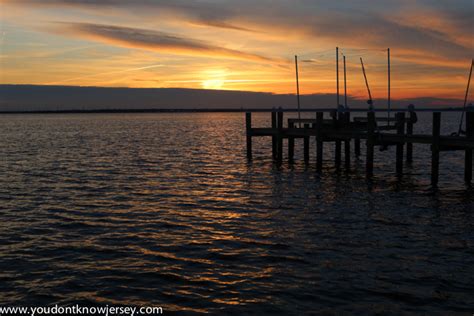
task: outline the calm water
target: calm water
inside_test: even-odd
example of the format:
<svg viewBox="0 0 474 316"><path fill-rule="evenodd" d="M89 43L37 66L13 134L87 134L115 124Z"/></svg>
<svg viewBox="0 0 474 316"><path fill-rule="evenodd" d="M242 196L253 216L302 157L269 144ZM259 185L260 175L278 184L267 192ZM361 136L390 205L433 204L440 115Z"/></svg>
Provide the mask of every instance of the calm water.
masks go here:
<svg viewBox="0 0 474 316"><path fill-rule="evenodd" d="M364 157L352 160L352 172L336 171L333 166L331 145L326 147L325 171L321 174L315 172L314 145L311 150L311 162L306 166L302 161L302 144L297 140L296 164L285 163L279 168L271 163L269 139L254 140L254 163L245 162L244 114L69 114L0 116L0 304L13 306L60 304L110 304L162 306L165 311L260 314L279 312L285 314L353 312L363 314L367 311L384 314L423 312L431 314L462 313L470 315L474 310L474 190L463 182L463 153L442 153L439 189L430 188L430 149L426 146L415 147L414 164L405 167L404 179L396 180L393 149L376 153L375 179L367 183L364 174ZM444 133L455 131L459 114L443 114ZM423 114L416 131L430 130L429 114ZM254 116L255 125L267 125L269 113Z"/></svg>

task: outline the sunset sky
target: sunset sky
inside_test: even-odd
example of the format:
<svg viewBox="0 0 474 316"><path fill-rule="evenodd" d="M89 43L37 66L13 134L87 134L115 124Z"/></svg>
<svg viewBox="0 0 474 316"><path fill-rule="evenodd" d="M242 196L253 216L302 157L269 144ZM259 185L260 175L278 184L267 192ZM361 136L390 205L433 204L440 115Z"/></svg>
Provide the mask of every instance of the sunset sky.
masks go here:
<svg viewBox="0 0 474 316"><path fill-rule="evenodd" d="M345 54L348 62L348 93L354 96L366 98L366 93L359 58L363 57L368 77L375 98L386 96L386 48L391 47L392 63L392 98L433 97L463 99L474 44L473 35L474 2L470 0L442 1L418 0L351 0L341 1L289 0L259 1L203 0L197 1L161 0L0 0L0 84L73 85L115 87L175 87L261 91L292 94L295 90L293 55L300 55L301 93L335 93L335 47L339 45L341 54Z"/></svg>

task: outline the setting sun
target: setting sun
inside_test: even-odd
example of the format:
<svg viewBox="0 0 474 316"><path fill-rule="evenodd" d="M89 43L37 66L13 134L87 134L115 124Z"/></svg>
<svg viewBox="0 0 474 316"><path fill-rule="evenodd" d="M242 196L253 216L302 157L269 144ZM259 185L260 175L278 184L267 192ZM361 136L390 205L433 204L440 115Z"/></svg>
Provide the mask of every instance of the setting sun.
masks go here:
<svg viewBox="0 0 474 316"><path fill-rule="evenodd" d="M224 84L224 80L218 79L210 79L202 82L202 87L205 89L222 89Z"/></svg>

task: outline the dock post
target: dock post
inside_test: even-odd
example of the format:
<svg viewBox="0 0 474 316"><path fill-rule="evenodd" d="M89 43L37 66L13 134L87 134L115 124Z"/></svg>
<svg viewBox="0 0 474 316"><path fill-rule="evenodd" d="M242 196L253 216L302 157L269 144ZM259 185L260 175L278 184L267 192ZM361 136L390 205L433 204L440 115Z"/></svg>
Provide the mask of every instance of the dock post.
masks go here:
<svg viewBox="0 0 474 316"><path fill-rule="evenodd" d="M366 151L367 149L366 156L366 175L369 179L373 174L374 150L375 142L375 128L376 126L375 113L371 111L367 113L368 119L368 129L367 134Z"/></svg>
<svg viewBox="0 0 474 316"><path fill-rule="evenodd" d="M277 138L275 134L272 137L272 155L273 159L276 159L277 157ZM275 109L272 109L271 116L271 126L274 131L277 129L277 114L275 111Z"/></svg>
<svg viewBox="0 0 474 316"><path fill-rule="evenodd" d="M359 138L355 138L354 141L354 152L356 157L359 157L361 154L360 144L360 140Z"/></svg>
<svg viewBox="0 0 474 316"><path fill-rule="evenodd" d="M309 161L309 143L310 137L305 135L304 138L304 161L307 162ZM304 124L304 128L305 134L307 133L309 128L309 124Z"/></svg>
<svg viewBox="0 0 474 316"><path fill-rule="evenodd" d="M413 133L413 129L414 123L416 120L416 113L415 113L413 108L410 108L409 113L409 118L407 123L407 127L406 134L408 135L412 135ZM413 162L413 145L411 142L407 142L406 147L406 162L409 163Z"/></svg>
<svg viewBox="0 0 474 316"><path fill-rule="evenodd" d="M441 112L434 112L433 115L432 140L432 144L431 148L432 152L431 178L431 182L433 186L437 186L438 182L439 174L439 168L440 136L440 130L441 116Z"/></svg>
<svg viewBox="0 0 474 316"><path fill-rule="evenodd" d="M398 142L396 146L396 170L397 176L401 176L403 173L403 152L404 142ZM397 135L402 136L404 135L405 125L405 113L401 112L400 112L396 114L397 134Z"/></svg>
<svg viewBox="0 0 474 316"><path fill-rule="evenodd" d="M345 167L345 168L347 172L350 168L350 138L344 141L344 143ZM349 127L350 121L350 112L346 112L344 118L344 125L345 127Z"/></svg>
<svg viewBox="0 0 474 316"><path fill-rule="evenodd" d="M293 162L294 160L294 149L295 139L293 136L289 136L288 139L288 158L289 162ZM295 127L294 123L292 122L288 122L288 126L290 129Z"/></svg>
<svg viewBox="0 0 474 316"><path fill-rule="evenodd" d="M322 171L323 163L323 134L322 136L323 128L323 112L317 112L316 117L316 127L317 131L316 136L316 144L317 156L316 154L317 163L316 165L317 171L321 172Z"/></svg>
<svg viewBox="0 0 474 316"><path fill-rule="evenodd" d="M247 147L246 145L247 151L247 158L249 161L252 160L252 146L251 123L251 112L246 112L246 141Z"/></svg>
<svg viewBox="0 0 474 316"><path fill-rule="evenodd" d="M472 180L472 173L473 150L469 148L465 150L465 181L469 184ZM469 111L469 109L466 113L466 137L471 140L474 141L474 111Z"/></svg>
<svg viewBox="0 0 474 316"><path fill-rule="evenodd" d="M335 143L335 165L337 169L339 169L341 164L341 142L340 140L336 140ZM334 127L336 130L339 129L340 125L340 112L338 112L334 111L333 118Z"/></svg>
<svg viewBox="0 0 474 316"><path fill-rule="evenodd" d="M280 108L278 112L277 125L278 129L277 144L277 158L278 162L282 162L283 158L283 130L282 132L283 126L283 110L282 112Z"/></svg>

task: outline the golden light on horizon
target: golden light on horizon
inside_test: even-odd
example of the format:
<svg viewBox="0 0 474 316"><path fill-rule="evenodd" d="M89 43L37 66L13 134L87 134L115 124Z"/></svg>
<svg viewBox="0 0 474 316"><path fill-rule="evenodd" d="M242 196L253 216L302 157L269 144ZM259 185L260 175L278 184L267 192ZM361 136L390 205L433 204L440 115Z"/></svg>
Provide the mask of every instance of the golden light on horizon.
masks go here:
<svg viewBox="0 0 474 316"><path fill-rule="evenodd" d="M228 75L228 71L225 69L212 69L208 70L204 70L202 75L204 79L202 80L201 87L205 89L216 89L214 90L222 89L224 88L225 80L226 79Z"/></svg>
<svg viewBox="0 0 474 316"><path fill-rule="evenodd" d="M464 13L474 8L450 3L451 14L446 14L446 7L440 4L422 5L401 4L394 3L390 6L372 3L372 12L359 12L355 3L342 1L330 6L315 2L293 4L290 0L275 3L270 14L265 5L210 0L202 5L175 7L160 2L138 1L132 7L137 14L130 15L130 5L122 1L107 2L79 0L72 5L70 1L0 0L1 9L0 22L0 84L27 84L46 85L50 84L86 86L143 88L179 88L241 90L282 94L295 93L295 76L292 58L296 53L300 58L300 89L302 94L320 94L335 93L335 46L347 56L348 92L352 96L365 98L365 89L358 59L363 56L374 97L386 96L386 47L392 49L392 99L424 97L462 98L465 90L467 72L473 50L473 35L463 25L469 15ZM378 27L373 30L373 24L366 22L376 19ZM212 17L204 14L212 6ZM421 22L415 18L421 15L425 16ZM339 75L342 81L342 63Z"/></svg>
<svg viewBox="0 0 474 316"><path fill-rule="evenodd" d="M202 87L205 89L222 89L224 85L225 81L221 79L207 79L209 80L204 80L202 83Z"/></svg>

